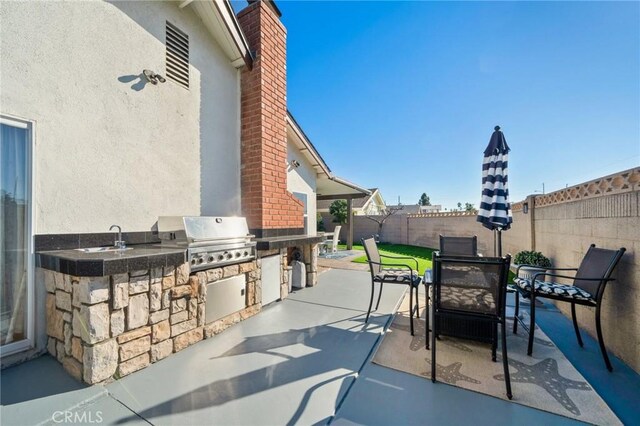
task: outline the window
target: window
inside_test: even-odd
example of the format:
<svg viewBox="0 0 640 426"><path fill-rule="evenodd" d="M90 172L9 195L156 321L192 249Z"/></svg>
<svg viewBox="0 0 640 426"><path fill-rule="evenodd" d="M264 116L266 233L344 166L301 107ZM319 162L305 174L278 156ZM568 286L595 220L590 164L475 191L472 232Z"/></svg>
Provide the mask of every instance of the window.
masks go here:
<svg viewBox="0 0 640 426"><path fill-rule="evenodd" d="M3 355L25 349L31 345L32 311L32 300L33 260L31 242L31 147L32 135L30 123L1 116L0 121L0 333L0 350Z"/></svg>
<svg viewBox="0 0 640 426"><path fill-rule="evenodd" d="M183 32L171 23L166 22L166 33L165 37L166 51L166 76L171 80L186 88L189 88L189 36Z"/></svg>

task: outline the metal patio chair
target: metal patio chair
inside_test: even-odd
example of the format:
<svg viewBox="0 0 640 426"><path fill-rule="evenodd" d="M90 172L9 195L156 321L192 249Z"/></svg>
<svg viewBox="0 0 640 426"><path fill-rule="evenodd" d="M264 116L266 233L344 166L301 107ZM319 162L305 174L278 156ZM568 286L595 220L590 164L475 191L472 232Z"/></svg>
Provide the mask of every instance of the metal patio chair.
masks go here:
<svg viewBox="0 0 640 426"><path fill-rule="evenodd" d="M626 250L624 247L616 250L597 248L593 243L588 250L578 268L546 268L546 270L559 271L576 271L575 276L562 275L545 271L535 272L531 279L519 278L520 267L532 265L519 265L514 280L517 289L515 302L514 335L517 331L517 324L519 320L519 295L530 299L530 322L529 326L528 355L532 355L535 324L535 298L545 298L570 303L573 323L579 346L584 347L581 337L576 317L575 305L582 305L596 307L595 316L597 336L601 352L608 370L612 372L612 366L609 359L603 339L601 327L601 303L605 288L609 281L614 281L611 275ZM573 280L573 285L567 285L554 282L545 282L546 277L555 278L561 278ZM531 282L535 283L532 290Z"/></svg>
<svg viewBox="0 0 640 426"><path fill-rule="evenodd" d="M339 241L339 237L342 225L337 225L332 233L326 233L332 237L326 239L320 243L321 247L321 253L336 253Z"/></svg>
<svg viewBox="0 0 640 426"><path fill-rule="evenodd" d="M477 236L469 237L456 237L439 235L440 245L440 255L448 255L478 256L477 245Z"/></svg>
<svg viewBox="0 0 640 426"><path fill-rule="evenodd" d="M511 259L510 255L500 258L491 257L445 256L434 252L433 259L433 299L431 308L433 312L433 330L431 334L431 369L432 381L436 382L436 345L438 332L441 326L442 320L451 319L460 319L492 324L492 359L495 363L498 337L497 326L501 327L500 333L502 345L502 357L507 397L512 398L508 361L506 337L506 317L505 312L508 274Z"/></svg>
<svg viewBox="0 0 640 426"><path fill-rule="evenodd" d="M365 322L368 322L372 309L375 290L375 283L379 283L380 287L377 301L375 309L378 310L384 283L393 283L406 284L410 286L410 325L411 335L414 335L414 328L413 317L419 315L418 289L422 280L419 274L418 261L412 257L390 256L380 254L374 237L361 240L366 253L371 275L371 293L369 306ZM407 264L400 262L403 260L412 260L415 264L415 270ZM386 263L384 266L381 258L397 260L395 263ZM415 305L413 301L415 291Z"/></svg>

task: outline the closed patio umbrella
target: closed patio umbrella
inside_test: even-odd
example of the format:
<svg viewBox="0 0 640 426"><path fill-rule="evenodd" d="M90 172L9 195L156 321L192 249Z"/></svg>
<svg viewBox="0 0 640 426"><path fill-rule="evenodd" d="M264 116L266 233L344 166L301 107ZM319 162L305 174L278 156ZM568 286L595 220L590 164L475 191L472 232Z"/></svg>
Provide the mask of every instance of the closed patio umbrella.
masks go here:
<svg viewBox="0 0 640 426"><path fill-rule="evenodd" d="M497 235L497 252L498 257L502 255L501 232L510 228L512 217L509 200L508 183L508 153L510 149L507 144L504 135L500 130L500 126L496 126L487 147L484 152L482 183L482 197L477 218L486 228L494 231L494 242Z"/></svg>

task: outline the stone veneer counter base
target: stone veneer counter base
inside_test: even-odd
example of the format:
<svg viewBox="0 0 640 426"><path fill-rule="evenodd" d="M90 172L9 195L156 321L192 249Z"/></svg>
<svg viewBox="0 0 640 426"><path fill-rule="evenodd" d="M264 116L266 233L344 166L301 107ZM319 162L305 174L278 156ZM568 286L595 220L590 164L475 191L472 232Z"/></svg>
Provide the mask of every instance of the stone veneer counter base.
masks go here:
<svg viewBox="0 0 640 426"><path fill-rule="evenodd" d="M77 379L90 384L110 381L130 374L204 339L212 336L232 325L260 312L262 295L261 260L254 261L212 269L189 275L189 263L172 266L158 267L99 277L76 276L48 270L43 271L46 290L46 329L48 337L47 351L60 362L68 373ZM245 295L246 299L245 308L205 325L207 285L223 279L243 275L246 279Z"/></svg>

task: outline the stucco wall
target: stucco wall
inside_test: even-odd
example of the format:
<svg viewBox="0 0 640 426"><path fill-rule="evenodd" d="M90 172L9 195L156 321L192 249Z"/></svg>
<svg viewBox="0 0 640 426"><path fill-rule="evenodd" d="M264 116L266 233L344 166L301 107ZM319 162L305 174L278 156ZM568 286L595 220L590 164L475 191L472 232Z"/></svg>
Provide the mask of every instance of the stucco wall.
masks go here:
<svg viewBox="0 0 640 426"><path fill-rule="evenodd" d="M301 164L297 168L290 165L287 168L287 190L292 193L297 192L307 194L307 234L314 236L317 234L316 194L316 179L317 173L311 164L300 152L293 143L288 142L287 147L287 163L291 165L291 160L296 160Z"/></svg>
<svg viewBox="0 0 640 426"><path fill-rule="evenodd" d="M150 230L159 215L231 215L240 213L239 74L190 8L179 9L176 2L37 2L3 3L0 9L1 29L0 37L2 90L0 94L1 112L35 121L34 182L35 233L104 232L115 222L126 231ZM191 72L189 90L170 81L156 86L141 83L141 71L147 68L165 75L165 23L167 19L189 35Z"/></svg>

